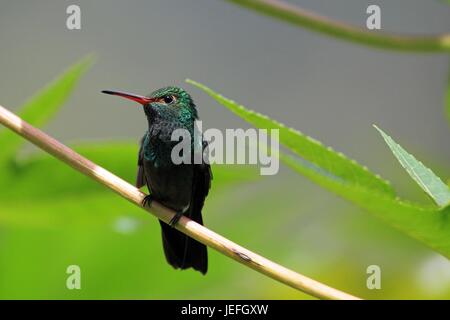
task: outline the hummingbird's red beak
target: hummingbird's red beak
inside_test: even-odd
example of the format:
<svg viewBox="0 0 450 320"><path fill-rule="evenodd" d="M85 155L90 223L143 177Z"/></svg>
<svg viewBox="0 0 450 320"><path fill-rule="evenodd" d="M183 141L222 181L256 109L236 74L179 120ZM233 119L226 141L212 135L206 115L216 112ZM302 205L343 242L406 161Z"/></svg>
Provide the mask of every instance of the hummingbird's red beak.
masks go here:
<svg viewBox="0 0 450 320"><path fill-rule="evenodd" d="M111 95L115 95L128 99L135 101L143 105L145 105L147 104L155 101L155 99L139 95L129 93L120 91L116 91L104 90L101 92L107 94Z"/></svg>

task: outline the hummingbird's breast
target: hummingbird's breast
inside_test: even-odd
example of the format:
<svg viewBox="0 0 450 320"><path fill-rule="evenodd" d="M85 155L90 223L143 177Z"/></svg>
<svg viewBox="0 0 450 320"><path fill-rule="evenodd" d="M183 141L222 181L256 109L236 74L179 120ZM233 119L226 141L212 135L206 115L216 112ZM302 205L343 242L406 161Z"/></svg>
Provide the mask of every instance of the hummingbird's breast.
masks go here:
<svg viewBox="0 0 450 320"><path fill-rule="evenodd" d="M172 148L177 142L170 139L174 127L160 126L152 126L149 130L143 142L144 158L143 165L148 187L155 198L163 204L176 211L185 211L189 206L191 201L193 188L193 164L174 164L171 158Z"/></svg>

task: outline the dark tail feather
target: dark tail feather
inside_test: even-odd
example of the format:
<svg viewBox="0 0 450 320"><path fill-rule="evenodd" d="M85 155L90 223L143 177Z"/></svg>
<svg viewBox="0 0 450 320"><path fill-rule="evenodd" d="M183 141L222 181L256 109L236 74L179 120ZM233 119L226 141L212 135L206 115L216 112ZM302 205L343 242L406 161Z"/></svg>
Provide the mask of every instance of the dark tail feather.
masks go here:
<svg viewBox="0 0 450 320"><path fill-rule="evenodd" d="M207 250L206 246L180 232L161 221L163 246L166 259L170 265L171 265L176 269L184 269L193 268L205 275L207 271ZM190 217L195 221L202 224L202 219L201 214L196 217Z"/></svg>

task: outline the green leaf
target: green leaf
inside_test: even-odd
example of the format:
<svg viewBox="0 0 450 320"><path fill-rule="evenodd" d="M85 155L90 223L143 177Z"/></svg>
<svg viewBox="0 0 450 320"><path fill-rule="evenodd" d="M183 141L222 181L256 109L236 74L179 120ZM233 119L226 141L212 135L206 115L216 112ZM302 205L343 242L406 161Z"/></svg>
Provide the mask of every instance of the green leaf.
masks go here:
<svg viewBox="0 0 450 320"><path fill-rule="evenodd" d="M419 186L441 207L444 207L450 204L450 190L439 177L434 174L429 168L424 165L412 155L405 150L388 135L378 127L374 126L380 133L391 150L402 166Z"/></svg>
<svg viewBox="0 0 450 320"><path fill-rule="evenodd" d="M368 211L383 221L410 236L422 242L445 256L450 257L450 207L440 210L434 207L419 206L397 198L393 198L385 194L374 192L363 187L346 184L342 180L336 179L318 168L307 163L303 160L294 157L280 152L280 160L295 171L303 175L324 188L329 190L347 200Z"/></svg>
<svg viewBox="0 0 450 320"><path fill-rule="evenodd" d="M39 127L48 122L65 102L71 94L81 77L93 62L93 56L87 56L68 69L50 84L35 95L22 106L18 115L23 119L33 125ZM9 130L0 131L0 144L2 147L1 157L3 160L11 159L16 153L25 140L20 137Z"/></svg>
<svg viewBox="0 0 450 320"><path fill-rule="evenodd" d="M294 129L287 127L281 123L271 119L269 117L248 109L226 98L200 83L188 79L187 82L194 85L202 90L240 117L256 127L267 129L279 129L280 143L287 147L295 153L333 175L349 183L360 185L365 187L392 195L395 193L389 183L371 172L365 167L360 165L355 161L348 158L344 155L333 150L332 148L325 146L318 141Z"/></svg>
<svg viewBox="0 0 450 320"><path fill-rule="evenodd" d="M391 189L382 179L372 174L366 169L361 167L351 160L340 154L295 131L286 128L266 116L253 112L238 104L221 96L205 86L189 80L193 84L206 92L220 103L245 120L259 128L280 128L280 141L297 154L301 155L304 159L281 152L278 153L280 160L294 170L326 189L334 193L368 211L390 225L425 244L444 255L450 258L450 207L440 210L435 207L427 207L409 203L392 196ZM335 167L325 157L329 156L335 161ZM299 150L300 145L305 149ZM286 142L286 134L289 138ZM319 158L317 152L322 156Z"/></svg>

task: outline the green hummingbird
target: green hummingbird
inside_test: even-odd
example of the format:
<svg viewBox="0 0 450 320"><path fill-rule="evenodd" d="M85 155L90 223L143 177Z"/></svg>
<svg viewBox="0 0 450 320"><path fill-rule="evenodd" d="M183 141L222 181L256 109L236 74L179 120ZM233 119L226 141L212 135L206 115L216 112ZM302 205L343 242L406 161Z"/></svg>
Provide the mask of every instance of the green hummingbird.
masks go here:
<svg viewBox="0 0 450 320"><path fill-rule="evenodd" d="M198 118L197 108L191 96L182 88L170 86L155 91L147 96L143 96L120 91L114 91L106 90L101 92L108 94L115 95L135 101L142 105L148 122L148 129L141 140L138 156L138 165L136 187L140 188L146 184L151 193L144 200L144 205L150 204L153 199L174 210L176 214L168 226L161 221L163 248L167 262L176 269L185 269L192 268L206 275L207 269L207 247L173 228L183 214L198 223L203 224L202 215L202 209L211 185L212 175L210 165L204 160L203 155L207 145L204 140L194 141L195 122ZM191 139L191 159L190 163L175 164L171 156L173 148L179 141L172 141L172 132L177 129L183 129L189 132ZM202 161L192 161L200 151Z"/></svg>

